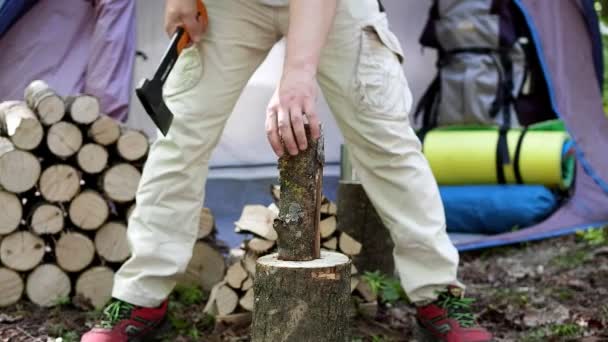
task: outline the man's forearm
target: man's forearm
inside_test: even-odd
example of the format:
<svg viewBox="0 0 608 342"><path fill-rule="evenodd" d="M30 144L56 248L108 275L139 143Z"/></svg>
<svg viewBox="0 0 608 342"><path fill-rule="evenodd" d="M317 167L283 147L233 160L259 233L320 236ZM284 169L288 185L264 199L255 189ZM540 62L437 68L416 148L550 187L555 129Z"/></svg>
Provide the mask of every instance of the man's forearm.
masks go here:
<svg viewBox="0 0 608 342"><path fill-rule="evenodd" d="M285 67L288 70L305 70L315 74L319 63L321 51L326 42L334 20L338 0L290 0L290 20L289 29L287 37L287 49Z"/></svg>

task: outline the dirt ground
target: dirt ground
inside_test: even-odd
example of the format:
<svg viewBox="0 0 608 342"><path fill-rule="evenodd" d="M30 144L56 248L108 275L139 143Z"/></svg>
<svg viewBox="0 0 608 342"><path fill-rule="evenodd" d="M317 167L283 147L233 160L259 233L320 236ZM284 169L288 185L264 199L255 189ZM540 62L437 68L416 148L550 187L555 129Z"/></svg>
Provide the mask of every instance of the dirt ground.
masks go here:
<svg viewBox="0 0 608 342"><path fill-rule="evenodd" d="M479 313L479 321L494 332L498 341L608 341L608 238L604 232L596 232L524 245L462 254L461 278L468 286L468 295L478 299L475 305ZM4 309L0 312L0 341L79 341L79 335L91 325L98 313L79 309L70 303L46 310L36 308L26 302ZM248 326L226 326L201 313L204 306L204 295L186 291L178 292L173 296L171 321L173 328L165 336L164 341L248 341ZM412 308L402 301L382 304L375 319L356 318L353 322L353 341L415 341L411 334L413 323Z"/></svg>

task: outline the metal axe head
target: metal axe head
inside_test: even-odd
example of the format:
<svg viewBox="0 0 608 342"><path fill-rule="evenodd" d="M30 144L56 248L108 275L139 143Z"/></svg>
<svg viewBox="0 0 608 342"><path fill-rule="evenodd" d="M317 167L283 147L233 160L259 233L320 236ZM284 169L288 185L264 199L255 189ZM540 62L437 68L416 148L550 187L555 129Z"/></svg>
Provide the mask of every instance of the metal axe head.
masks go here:
<svg viewBox="0 0 608 342"><path fill-rule="evenodd" d="M163 135L167 135L174 116L173 114L166 105L164 101L162 91L163 85L161 81L155 78L151 80L143 79L140 84L136 89L136 93L144 108L155 124L159 128Z"/></svg>

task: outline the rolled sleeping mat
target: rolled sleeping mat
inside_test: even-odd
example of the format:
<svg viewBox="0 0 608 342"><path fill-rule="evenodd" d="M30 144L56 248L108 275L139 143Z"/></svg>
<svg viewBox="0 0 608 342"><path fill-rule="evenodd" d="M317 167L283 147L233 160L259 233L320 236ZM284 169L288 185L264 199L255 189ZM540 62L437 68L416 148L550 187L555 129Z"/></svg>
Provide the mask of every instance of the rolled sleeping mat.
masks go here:
<svg viewBox="0 0 608 342"><path fill-rule="evenodd" d="M554 193L545 187L537 185L482 185L480 186L440 186L440 192L445 211L447 228L448 232L457 233L468 233L492 235L508 232L518 229L528 227L541 222L553 213L559 206L558 200Z"/></svg>
<svg viewBox="0 0 608 342"><path fill-rule="evenodd" d="M497 150L499 131L491 129L477 130L439 130L430 130L424 137L423 151L437 180L440 185L475 185L500 184L498 175ZM527 184L542 185L552 188L567 189L573 184L576 160L567 133L560 131L509 130L506 134L510 160L509 164L503 164L505 184Z"/></svg>

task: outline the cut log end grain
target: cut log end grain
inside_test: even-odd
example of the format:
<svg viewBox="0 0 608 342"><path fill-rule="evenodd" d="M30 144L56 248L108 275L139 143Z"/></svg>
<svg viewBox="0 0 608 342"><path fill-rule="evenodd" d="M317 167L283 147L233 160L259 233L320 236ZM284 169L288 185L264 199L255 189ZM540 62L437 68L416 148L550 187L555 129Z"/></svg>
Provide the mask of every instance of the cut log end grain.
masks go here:
<svg viewBox="0 0 608 342"><path fill-rule="evenodd" d="M40 177L40 184L39 189L44 199L50 202L67 202L73 199L80 189L80 176L77 170L71 166L63 164L56 164L44 170L44 171Z"/></svg>
<svg viewBox="0 0 608 342"><path fill-rule="evenodd" d="M253 281L252 277L248 277L243 283L241 289L244 291L246 291L252 288L253 286Z"/></svg>
<svg viewBox="0 0 608 342"><path fill-rule="evenodd" d="M360 254L362 247L361 243L352 238L351 236L346 233L342 233L340 236L339 243L340 250L347 255L352 256L354 256Z"/></svg>
<svg viewBox="0 0 608 342"><path fill-rule="evenodd" d="M127 259L130 254L127 238L127 228L123 223L117 222L109 222L99 229L95 237L95 246L99 255L104 259L110 262L121 262Z"/></svg>
<svg viewBox="0 0 608 342"><path fill-rule="evenodd" d="M326 239L332 236L336 230L336 224L337 224L335 215L325 219L320 222L320 230L321 238Z"/></svg>
<svg viewBox="0 0 608 342"><path fill-rule="evenodd" d="M29 152L18 150L13 150L0 155L0 187L8 191L15 193L23 193L33 188L40 177L41 168L39 160L31 153Z"/></svg>
<svg viewBox="0 0 608 342"><path fill-rule="evenodd" d="M92 261L95 255L95 248L92 241L83 234L70 232L62 235L56 243L55 250L56 262L62 269L68 272L77 272L86 268Z"/></svg>
<svg viewBox="0 0 608 342"><path fill-rule="evenodd" d="M245 294L239 301L239 305L245 310L250 312L253 311L254 303L254 293L253 288L248 289Z"/></svg>
<svg viewBox="0 0 608 342"><path fill-rule="evenodd" d="M105 199L96 191L92 190L88 190L82 192L73 199L69 207L69 216L73 224L84 230L95 230L102 226L107 219L110 213L108 205Z"/></svg>
<svg viewBox="0 0 608 342"><path fill-rule="evenodd" d="M100 309L111 299L111 296L113 284L114 272L108 267L99 266L97 267L92 267L81 274L78 278L75 285L75 292L81 299L90 303L93 308Z"/></svg>
<svg viewBox="0 0 608 342"><path fill-rule="evenodd" d="M105 172L102 178L102 188L107 197L114 201L122 203L134 200L136 195L137 190L141 176L141 172L131 164L121 163L112 167Z"/></svg>
<svg viewBox="0 0 608 342"><path fill-rule="evenodd" d="M61 120L65 116L66 107L63 99L50 88L46 82L39 80L35 80L27 86L24 92L24 98L29 107L37 113L40 120L44 125L51 125Z"/></svg>
<svg viewBox="0 0 608 342"><path fill-rule="evenodd" d="M275 241L268 240L260 238L252 238L247 244L247 248L254 253L259 254L264 254L271 250L274 246L275 245Z"/></svg>
<svg viewBox="0 0 608 342"><path fill-rule="evenodd" d="M100 115L100 105L99 100L95 97L88 95L79 95L77 96L66 98L66 102L70 116L74 122L81 124L90 124L94 122Z"/></svg>
<svg viewBox="0 0 608 342"><path fill-rule="evenodd" d="M132 130L128 130L119 137L117 144L117 150L119 155L124 159L128 161L136 161L141 159L147 154L149 146L149 142L147 137L144 133L137 131Z"/></svg>
<svg viewBox="0 0 608 342"><path fill-rule="evenodd" d="M214 286L224 278L226 270L226 266L225 261L221 253L205 242L200 241L195 244L192 257L187 267L186 272L177 276L177 281L182 284L193 285L199 285L203 290L207 291L211 290Z"/></svg>
<svg viewBox="0 0 608 342"><path fill-rule="evenodd" d="M332 238L324 242L323 241L322 247L326 248L326 249L334 251L338 249L337 248L338 241L337 237L332 237Z"/></svg>
<svg viewBox="0 0 608 342"><path fill-rule="evenodd" d="M121 133L120 126L117 121L107 116L101 115L90 127L88 133L89 137L95 142L103 146L107 146L115 143L119 138Z"/></svg>
<svg viewBox="0 0 608 342"><path fill-rule="evenodd" d="M0 261L6 266L17 271L27 271L32 269L38 265L41 262L45 252L45 243L41 238L27 231L18 231L4 237L1 242L0 247Z"/></svg>
<svg viewBox="0 0 608 342"><path fill-rule="evenodd" d="M39 146L44 136L44 131L42 126L35 114L24 102L12 101L0 103L0 132L9 137L15 146L23 150L32 150Z"/></svg>
<svg viewBox="0 0 608 342"><path fill-rule="evenodd" d="M0 307L4 307L12 305L16 303L21 299L24 289L24 284L23 280L19 274L11 269L0 267Z"/></svg>
<svg viewBox="0 0 608 342"><path fill-rule="evenodd" d="M199 225L198 239L202 239L208 236L213 232L215 225L215 221L210 209L206 208L202 208L200 216Z"/></svg>
<svg viewBox="0 0 608 342"><path fill-rule="evenodd" d="M21 202L17 196L11 193L2 191L0 189L0 235L4 235L12 233L16 229L17 229L21 221L23 215Z"/></svg>
<svg viewBox="0 0 608 342"><path fill-rule="evenodd" d="M64 214L62 209L55 205L44 203L33 208L31 212L30 226L35 233L39 235L50 234L55 234L61 231L64 227Z"/></svg>
<svg viewBox="0 0 608 342"><path fill-rule="evenodd" d="M214 315L225 316L230 314L234 312L237 307L239 300L238 296L235 291L223 282L219 282L211 290L209 300L204 310L204 312Z"/></svg>
<svg viewBox="0 0 608 342"><path fill-rule="evenodd" d="M90 143L85 145L78 151L77 158L77 162L80 169L86 173L91 174L97 174L104 170L108 164L109 155L107 150L102 146L98 144Z"/></svg>
<svg viewBox="0 0 608 342"><path fill-rule="evenodd" d="M26 292L29 299L34 303L43 307L49 307L57 305L62 300L67 298L71 291L71 285L70 280L65 272L55 265L51 264L45 264L39 266L28 275L26 283Z"/></svg>
<svg viewBox="0 0 608 342"><path fill-rule="evenodd" d="M236 262L229 267L226 274L225 280L232 288L236 289L240 289L243 283L248 276L247 272L240 262Z"/></svg>
<svg viewBox="0 0 608 342"><path fill-rule="evenodd" d="M50 127L47 136L46 143L51 153L52 153L58 157L65 159L77 153L83 144L83 138L82 133L78 127L71 123L62 121L54 124Z"/></svg>

